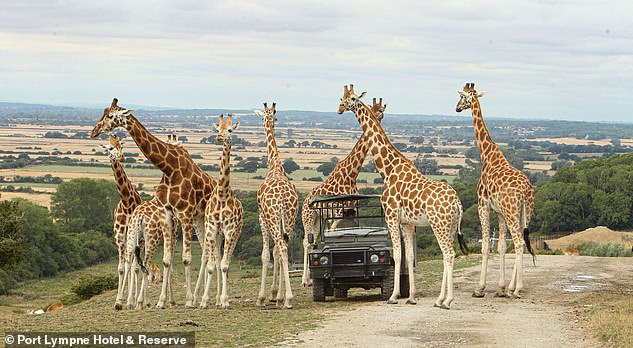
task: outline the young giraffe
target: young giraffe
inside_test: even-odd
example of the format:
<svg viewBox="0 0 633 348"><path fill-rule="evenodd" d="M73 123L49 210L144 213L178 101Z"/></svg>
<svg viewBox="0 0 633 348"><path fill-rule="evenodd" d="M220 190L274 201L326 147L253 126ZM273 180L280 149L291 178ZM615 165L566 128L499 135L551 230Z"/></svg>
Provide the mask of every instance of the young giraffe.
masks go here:
<svg viewBox="0 0 633 348"><path fill-rule="evenodd" d="M447 183L428 179L419 172L411 162L394 147L380 124L373 116L369 108L360 99L365 95L364 91L360 96L355 95L353 85L345 86L338 112L353 111L369 140L369 146L377 168L384 180L384 190L381 200L392 242L394 265L394 290L387 303L396 303L400 290L401 247L400 238L402 232L409 277L410 293L406 303L415 304L414 255L413 225L417 226L430 225L435 235L443 255L444 272L440 294L435 303L437 307L449 309L454 298L453 275L453 267L455 254L453 246L453 233L457 230L460 243L463 246L459 228L462 214L462 205L454 189Z"/></svg>
<svg viewBox="0 0 633 348"><path fill-rule="evenodd" d="M228 271L231 257L242 230L244 214L242 204L236 197L230 186L230 154L232 142L232 134L239 127L239 122L232 124L232 115L228 115L226 121L221 114L219 124L214 125L218 133L215 141L223 143L223 149L219 180L218 184L208 202L205 213L205 244L209 258L201 267L206 263L207 275L206 284L200 307L207 308L213 273L216 269L217 287L216 305L221 308L228 308L229 304L227 287ZM223 255L220 263L219 254L220 250L219 239L220 234L224 239Z"/></svg>
<svg viewBox="0 0 633 348"><path fill-rule="evenodd" d="M313 233L315 240L319 233L317 211L308 207L313 196L317 195L334 194L354 194L359 192L356 183L357 177L364 162L369 146L367 138L363 133L348 156L337 164L326 181L312 189L303 202L302 219L304 230L303 246L304 248L304 265L302 283L304 287L312 285L308 264L308 254L312 249L312 245L308 243L308 234ZM379 104L374 97L371 111L379 122L383 119L386 104L383 106L381 97Z"/></svg>
<svg viewBox="0 0 633 348"><path fill-rule="evenodd" d="M266 107L268 103L264 103L264 112L257 110L257 114L263 117L264 128L266 137L268 158L268 172L257 193L260 226L263 240L262 253L262 273L261 284L257 302L257 306L263 306L266 297L265 293L267 266L269 262L269 239L271 235L274 243L273 254L274 259L273 268L273 283L271 289L272 297L276 299L279 307L284 299L283 308L292 308L292 301L293 297L290 282L288 264L288 242L293 231L298 208L298 196L295 186L289 180L283 168L278 152L275 137L274 124L276 120L276 106L274 102L271 108ZM285 284L285 297L282 293L282 280ZM277 285L277 276L279 276L279 285Z"/></svg>
<svg viewBox="0 0 633 348"><path fill-rule="evenodd" d="M534 196L533 187L527 175L516 168L512 167L496 143L491 139L482 117L481 108L478 98L483 96L483 92L477 93L474 88L474 83L464 85L463 91L458 91L460 99L456 107L458 113L471 107L477 145L480 152L483 167L477 190L478 194L478 213L482 228L482 269L478 286L472 296L477 297L483 297L486 284L486 276L489 252L490 232L490 211L492 210L497 214L499 222L499 232L498 251L500 259L500 275L496 296L520 297L519 293L523 286L523 251L524 241L530 253L535 257L530 244L528 227L534 207ZM507 293L505 283L505 267L506 233L509 227L516 252L514 268L512 274Z"/></svg>
<svg viewBox="0 0 633 348"><path fill-rule="evenodd" d="M216 181L194 163L185 147L165 143L152 134L132 115L132 111L117 105L118 101L115 97L110 108L105 109L103 115L98 121L90 135L92 138L118 127L126 129L146 158L150 160L164 175L156 189L155 196L159 204L166 209L169 214L175 214L181 223L183 236L183 262L185 270L186 294L186 302L185 307L194 309L191 282L191 242L194 226L200 238L204 240L203 234L204 212L208 198L215 188ZM167 268L171 265L163 265Z"/></svg>
<svg viewBox="0 0 633 348"><path fill-rule="evenodd" d="M172 261L178 236L178 220L174 215L169 213L165 207L155 198L140 204L135 210L129 221L127 241L125 270L129 277L127 309L132 309L136 303L136 309L142 309L149 302L148 281L149 272L145 266L151 263L160 241L162 238L164 247L163 252L163 281L160 296L155 308L164 309L168 290L170 294L170 304L175 306L172 283L173 265ZM143 273L142 282L137 298L135 298L136 287L139 271L139 265ZM144 249L144 257L141 258L141 249Z"/></svg>
<svg viewBox="0 0 633 348"><path fill-rule="evenodd" d="M114 211L114 227L113 232L118 251L118 285L117 296L115 302L115 309L118 310L122 309L123 292L125 285L125 251L128 222L134 210L142 201L141 197L127 176L121 164L125 159L119 137L115 135L109 135L109 145L101 145L108 154L115 179L120 199Z"/></svg>

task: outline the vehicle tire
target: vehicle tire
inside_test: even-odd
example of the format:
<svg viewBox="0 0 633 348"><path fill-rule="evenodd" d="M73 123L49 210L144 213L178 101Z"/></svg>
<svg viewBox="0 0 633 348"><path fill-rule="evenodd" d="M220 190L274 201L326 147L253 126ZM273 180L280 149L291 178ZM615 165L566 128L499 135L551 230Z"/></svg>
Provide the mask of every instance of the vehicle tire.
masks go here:
<svg viewBox="0 0 633 348"><path fill-rule="evenodd" d="M336 288L334 288L334 296L335 298L344 299L348 297L348 288L338 287Z"/></svg>
<svg viewBox="0 0 633 348"><path fill-rule="evenodd" d="M313 301L318 302L325 302L325 289L326 285L324 279L313 279L313 284L312 288L313 296Z"/></svg>
<svg viewBox="0 0 633 348"><path fill-rule="evenodd" d="M410 294L409 277L408 275L401 275L400 278L400 296L401 298L405 298L409 297Z"/></svg>
<svg viewBox="0 0 633 348"><path fill-rule="evenodd" d="M381 290L382 299L386 301L390 298L393 292L394 288L394 270L393 266L392 266L388 268L382 281Z"/></svg>

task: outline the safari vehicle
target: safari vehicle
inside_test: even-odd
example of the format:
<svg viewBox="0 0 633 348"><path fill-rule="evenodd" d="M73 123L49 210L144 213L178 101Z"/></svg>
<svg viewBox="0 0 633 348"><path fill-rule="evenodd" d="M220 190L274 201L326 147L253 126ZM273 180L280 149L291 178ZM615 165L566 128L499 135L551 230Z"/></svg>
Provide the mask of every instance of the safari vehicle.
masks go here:
<svg viewBox="0 0 633 348"><path fill-rule="evenodd" d="M379 195L337 195L315 196L308 205L316 210L317 222L320 232L316 241L313 234L308 234L308 242L313 245L313 250L308 256L310 275L313 281L313 300L323 302L328 295L338 298L346 298L349 289L357 287L365 289L380 288L383 299L387 300L392 295L394 284L394 267L392 245L385 221ZM408 272L405 266L406 262L402 262L400 295L409 296Z"/></svg>

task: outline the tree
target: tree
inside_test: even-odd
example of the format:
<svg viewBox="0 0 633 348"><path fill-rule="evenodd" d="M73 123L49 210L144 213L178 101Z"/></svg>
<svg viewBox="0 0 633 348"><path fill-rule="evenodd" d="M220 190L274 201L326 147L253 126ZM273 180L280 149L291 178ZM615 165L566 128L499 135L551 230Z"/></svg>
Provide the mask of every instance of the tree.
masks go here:
<svg viewBox="0 0 633 348"><path fill-rule="evenodd" d="M290 158L285 160L284 160L282 165L286 173L290 174L295 171L301 168L300 167L292 158Z"/></svg>
<svg viewBox="0 0 633 348"><path fill-rule="evenodd" d="M248 173L252 173L256 172L259 166L257 161L247 160L243 162L242 167L243 171Z"/></svg>
<svg viewBox="0 0 633 348"><path fill-rule="evenodd" d="M436 175L440 174L438 162L436 160L423 158L418 155L414 161L414 165L422 174L427 175Z"/></svg>
<svg viewBox="0 0 633 348"><path fill-rule="evenodd" d="M0 201L0 268L6 267L16 263L24 256L25 251L23 238L24 222L22 217L19 211L17 202L13 201Z"/></svg>
<svg viewBox="0 0 633 348"><path fill-rule="evenodd" d="M109 235L112 233L113 221L113 212L119 200L118 192L114 183L110 181L102 180L94 180L86 178L78 178L63 183L59 185L56 192L51 199L51 214L61 225L63 230L76 233L91 229L93 229Z"/></svg>
<svg viewBox="0 0 633 348"><path fill-rule="evenodd" d="M317 171L322 173L325 176L329 176L335 167L335 164L330 161L328 162L326 162L320 165L316 168Z"/></svg>

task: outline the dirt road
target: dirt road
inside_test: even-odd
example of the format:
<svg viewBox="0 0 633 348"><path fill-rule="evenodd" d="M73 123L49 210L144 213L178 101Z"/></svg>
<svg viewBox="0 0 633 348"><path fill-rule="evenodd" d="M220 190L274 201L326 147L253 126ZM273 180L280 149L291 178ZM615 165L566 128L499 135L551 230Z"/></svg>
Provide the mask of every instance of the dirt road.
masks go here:
<svg viewBox="0 0 633 348"><path fill-rule="evenodd" d="M375 302L349 312L340 312L325 320L320 328L302 333L286 341L283 345L307 347L441 347L448 346L491 347L595 347L602 346L585 329L582 314L591 309L592 300L606 292L633 287L633 258L600 258L579 256L538 256L536 267L532 265L530 257L524 257L524 290L522 299L514 300L494 297L498 274L498 258L492 258L489 267L486 297L482 298L470 297L479 279L480 266L457 271L455 276L456 298L450 310L441 310L432 306L440 288L418 290L418 304L414 306L404 304L388 305L383 302ZM508 277L515 255L508 255L506 259Z"/></svg>

